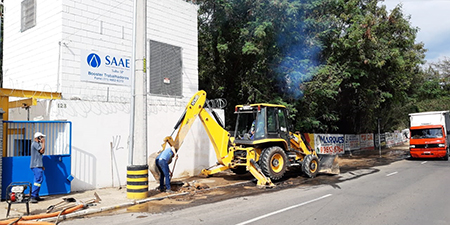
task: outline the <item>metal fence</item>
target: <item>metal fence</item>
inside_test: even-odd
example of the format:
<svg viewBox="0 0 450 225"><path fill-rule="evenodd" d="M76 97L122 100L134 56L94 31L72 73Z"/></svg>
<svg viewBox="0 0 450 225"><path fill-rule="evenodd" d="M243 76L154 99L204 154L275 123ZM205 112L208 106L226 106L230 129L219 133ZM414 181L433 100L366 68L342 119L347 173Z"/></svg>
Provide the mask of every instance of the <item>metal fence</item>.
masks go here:
<svg viewBox="0 0 450 225"><path fill-rule="evenodd" d="M8 157L25 156L30 156L31 143L34 141L34 135L36 132L40 132L46 135L45 150L45 155L71 155L72 138L72 124L68 121L3 121L4 128L6 133L4 141L5 141L4 146L5 152L4 156Z"/></svg>

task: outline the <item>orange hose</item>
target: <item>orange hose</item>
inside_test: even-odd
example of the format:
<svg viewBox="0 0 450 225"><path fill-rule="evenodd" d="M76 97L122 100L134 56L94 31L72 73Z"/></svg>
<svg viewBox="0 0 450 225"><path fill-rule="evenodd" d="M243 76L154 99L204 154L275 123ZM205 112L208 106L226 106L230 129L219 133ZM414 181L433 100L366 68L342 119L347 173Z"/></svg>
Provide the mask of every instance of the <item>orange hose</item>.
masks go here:
<svg viewBox="0 0 450 225"><path fill-rule="evenodd" d="M84 206L85 205L81 204L79 205L78 205L68 209L61 213L62 212L56 212L44 214L32 215L28 216L24 216L23 215L22 220L32 220L45 218L54 217L60 215L60 214L63 215L74 212L75 211L84 207Z"/></svg>
<svg viewBox="0 0 450 225"><path fill-rule="evenodd" d="M34 215L26 216L21 217L20 219L18 218L9 219L9 220L0 221L0 225L7 225L15 221L18 221L12 224L16 225L54 225L54 223L52 223L41 221L28 221L31 220L42 219L44 218L55 217L59 215L63 215L71 213L84 207L84 206L85 205L82 204L78 205L63 211L64 212L55 212L51 213Z"/></svg>
<svg viewBox="0 0 450 225"><path fill-rule="evenodd" d="M15 225L55 225L55 223L46 222L42 221L23 221L21 220L14 223L12 224ZM3 225L7 225L11 223L17 219L13 219L13 220L0 221L0 224Z"/></svg>

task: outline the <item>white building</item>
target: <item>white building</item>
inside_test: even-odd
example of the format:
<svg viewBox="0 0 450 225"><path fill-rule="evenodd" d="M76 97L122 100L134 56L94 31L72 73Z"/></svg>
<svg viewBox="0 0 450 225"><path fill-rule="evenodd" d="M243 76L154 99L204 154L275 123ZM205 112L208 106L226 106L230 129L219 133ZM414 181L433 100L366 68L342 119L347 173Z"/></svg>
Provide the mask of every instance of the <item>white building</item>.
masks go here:
<svg viewBox="0 0 450 225"><path fill-rule="evenodd" d="M59 1L47 0L22 0L20 1L5 1L4 28L4 88L56 92L62 93L62 100L43 100L30 109L30 120L67 120L73 122L72 149L72 174L75 178L72 182L72 191L84 190L111 186L126 184L126 168L128 161L128 145L130 114L130 91L129 80L131 73L130 66L132 51L133 0L63 0ZM197 5L181 0L147 0L147 69L149 86L148 99L148 150L149 154L160 149L165 136L171 135L174 126L181 115L189 98L198 90L197 29ZM215 154L199 121L197 121L180 150L175 177L194 175L204 168L216 163ZM9 120L27 120L27 111L20 108L10 109ZM96 58L93 52L101 58L100 67L96 67Z"/></svg>

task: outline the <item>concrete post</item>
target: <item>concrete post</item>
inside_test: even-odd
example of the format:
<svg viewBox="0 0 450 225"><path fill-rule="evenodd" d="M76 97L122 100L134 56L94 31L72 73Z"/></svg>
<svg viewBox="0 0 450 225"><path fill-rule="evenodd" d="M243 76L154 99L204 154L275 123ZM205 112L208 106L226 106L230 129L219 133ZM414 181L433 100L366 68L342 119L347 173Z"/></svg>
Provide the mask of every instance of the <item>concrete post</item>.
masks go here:
<svg viewBox="0 0 450 225"><path fill-rule="evenodd" d="M131 120L130 129L130 140L129 165L127 168L127 197L133 199L142 199L148 197L148 176L147 153L147 87L146 64L146 10L146 0L134 0L134 16L133 39L133 57L132 100Z"/></svg>

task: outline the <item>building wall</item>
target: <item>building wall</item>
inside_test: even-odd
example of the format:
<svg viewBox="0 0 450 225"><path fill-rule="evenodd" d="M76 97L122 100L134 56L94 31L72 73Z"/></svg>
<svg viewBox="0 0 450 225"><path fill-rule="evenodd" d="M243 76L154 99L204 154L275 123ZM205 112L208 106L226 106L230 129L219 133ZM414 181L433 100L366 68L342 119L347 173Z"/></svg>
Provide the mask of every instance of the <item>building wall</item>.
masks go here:
<svg viewBox="0 0 450 225"><path fill-rule="evenodd" d="M75 178L72 182L72 191L84 190L126 184L126 167L128 163L128 146L130 111L130 87L80 81L81 52L85 50L97 51L129 57L132 53L132 22L133 0L92 1L64 0L57 2L61 5L50 7L50 14L53 18L45 23L38 19L37 26L23 33L18 32L5 34L5 67L13 71L6 79L15 79L20 86L5 82L5 87L50 91L37 85L42 76L49 80L44 82L49 86L62 92L63 100L41 100L29 110L30 120L65 120L72 121L72 172ZM183 112L187 102L198 89L197 54L197 6L182 0L148 0L147 5L147 38L153 40L181 47L183 66L183 97L148 96L148 154L160 150L164 137L172 134L174 126ZM180 155L174 177L193 175L216 162L215 154L200 121L196 121L180 150ZM44 52L46 57L32 62L24 67L16 63L18 58L29 61L32 57L43 58L38 54L28 54L23 57L15 53L20 46L11 44L11 41L20 38L22 45L33 47L35 52ZM52 36L41 42L34 42L26 32L44 33L39 30L44 25L53 26L56 22L59 26L54 28ZM28 112L22 108L10 109L10 120L26 120ZM6 11L15 9L4 16L20 14L20 1L6 1ZM45 6L56 2L48 0L39 0L37 14L39 19L46 12ZM28 68L42 67L48 71L34 74L37 80L29 79L31 75L27 74ZM20 27L9 27L20 22L20 17L8 16L17 21L6 24L5 31L20 30ZM46 66L40 66L40 60L46 60Z"/></svg>
<svg viewBox="0 0 450 225"><path fill-rule="evenodd" d="M35 119L50 118L47 120L68 120L72 122L72 173L75 178L72 182L72 191L86 190L104 187L117 186L126 184L126 169L129 150L128 145L130 108L128 103L110 103L67 100L45 100L39 102L37 107L31 108L30 115L31 120ZM216 155L200 120L198 118L192 127L179 151L179 157L174 174L174 178L197 175L203 169L213 165L217 162ZM179 105L152 105L148 113L149 122L148 127L148 155L161 149L164 138L172 134L173 128L181 115L187 102L179 102ZM12 110L10 119L14 121L19 120L26 120L27 113L25 109L17 108ZM223 110L215 110L223 120L224 116ZM150 174L150 180L155 180ZM62 104L65 108L59 108Z"/></svg>
<svg viewBox="0 0 450 225"><path fill-rule="evenodd" d="M198 57L197 6L183 1L165 0L154 0L150 5L152 6L147 10L148 18L148 23L150 24L147 28L147 34L148 38L157 41L181 47L184 67L183 70L183 96L192 96L198 89ZM196 76L196 80L192 78Z"/></svg>
<svg viewBox="0 0 450 225"><path fill-rule="evenodd" d="M129 102L129 87L91 83L80 81L80 54L82 50L89 50L121 55L131 58L132 50L132 37L133 1L87 1L79 3L66 0L63 15L63 43L61 50L65 65L61 68L62 74L61 85L65 98L73 98L92 101L98 101ZM153 40L180 47L182 48L183 73L183 96L189 98L198 90L197 9L196 5L180 0L152 0L147 2L147 38ZM172 101L166 98L162 98L163 101ZM157 96L149 96L159 100Z"/></svg>
<svg viewBox="0 0 450 225"><path fill-rule="evenodd" d="M56 91L57 81L55 78L58 71L58 57L59 41L61 40L62 14L62 4L57 4L51 0L37 0L36 17L36 26L21 33L21 1L4 1L5 8L4 21L4 41L3 76L4 80L3 87L9 88L33 90Z"/></svg>
<svg viewBox="0 0 450 225"><path fill-rule="evenodd" d="M3 87L10 88L46 91L58 91L63 93L63 98L68 99L72 98L93 101L129 102L129 87L85 82L80 80L80 54L82 50L92 50L131 57L132 51L132 36L133 0L124 1L116 0L89 1L69 0L58 1L46 0L38 0L36 14L36 26L24 32L20 32L20 24L21 6L20 1L5 1L4 66L4 82ZM147 35L149 39L181 47L183 59L183 96L189 98L198 90L197 29L197 8L194 4L179 0L148 0L147 5Z"/></svg>
<svg viewBox="0 0 450 225"><path fill-rule="evenodd" d="M126 86L111 85L81 81L80 71L81 59L81 52L85 50L110 54L131 58L132 54L133 1L120 1L116 0L108 1L85 1L63 0L62 35L64 44L61 49L63 65L61 69L61 88L64 98L71 99L79 99L89 101L96 101L129 102L130 96L130 87ZM150 8L152 6L151 1L147 1Z"/></svg>

